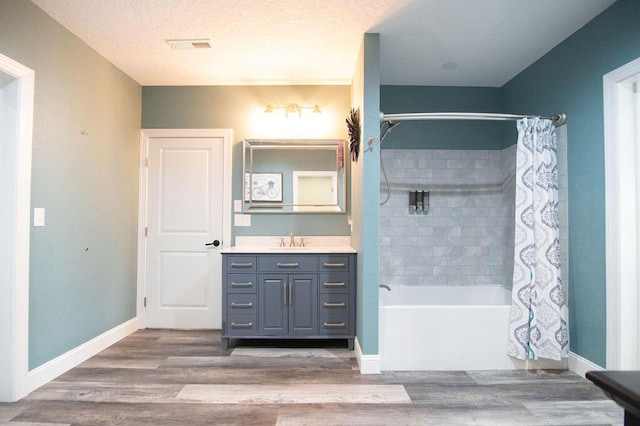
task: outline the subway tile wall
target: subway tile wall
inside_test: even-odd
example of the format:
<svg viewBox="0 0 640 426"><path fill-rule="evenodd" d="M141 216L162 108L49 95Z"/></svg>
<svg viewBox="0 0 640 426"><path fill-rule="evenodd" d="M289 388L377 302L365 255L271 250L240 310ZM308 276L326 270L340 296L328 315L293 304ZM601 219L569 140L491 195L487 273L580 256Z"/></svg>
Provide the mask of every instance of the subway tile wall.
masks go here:
<svg viewBox="0 0 640 426"><path fill-rule="evenodd" d="M500 285L511 288L513 261L515 176L515 145L502 150L408 150L382 149L381 157L389 183L389 193L381 177L381 202L390 197L380 208L380 282L391 285ZM566 210L566 141L562 148L560 131L558 137L559 147L560 185L561 245L566 260ZM409 190L428 190L430 194L430 206L427 214L412 214L408 208ZM567 281L566 273L563 269L563 279Z"/></svg>

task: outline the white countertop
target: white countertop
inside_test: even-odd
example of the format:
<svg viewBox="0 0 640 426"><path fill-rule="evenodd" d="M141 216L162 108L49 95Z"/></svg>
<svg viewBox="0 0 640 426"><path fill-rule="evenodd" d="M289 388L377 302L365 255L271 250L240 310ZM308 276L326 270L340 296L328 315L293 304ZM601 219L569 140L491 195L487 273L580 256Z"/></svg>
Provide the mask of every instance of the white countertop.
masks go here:
<svg viewBox="0 0 640 426"><path fill-rule="evenodd" d="M330 254L335 253L356 253L356 250L350 246L321 246L315 247L311 246L307 247L276 247L254 246L235 246L223 249L222 248L221 253L248 253L271 254L301 254L308 253L321 254L326 253Z"/></svg>
<svg viewBox="0 0 640 426"><path fill-rule="evenodd" d="M285 253L296 254L311 253L318 254L329 253L356 253L356 250L350 246L350 236L294 236L294 240L298 245L294 247L290 247L290 236L238 236L236 239L236 245L234 246L222 249L220 253L234 253L287 254ZM299 246L301 239L304 239L304 247ZM283 241L286 246L284 247L279 246Z"/></svg>

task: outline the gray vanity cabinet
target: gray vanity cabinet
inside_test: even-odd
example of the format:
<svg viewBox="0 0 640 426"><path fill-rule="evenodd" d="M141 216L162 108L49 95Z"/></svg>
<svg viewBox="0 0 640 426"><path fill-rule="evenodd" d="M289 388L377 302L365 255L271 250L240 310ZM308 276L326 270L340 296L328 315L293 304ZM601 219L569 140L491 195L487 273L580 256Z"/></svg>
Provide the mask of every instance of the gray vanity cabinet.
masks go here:
<svg viewBox="0 0 640 426"><path fill-rule="evenodd" d="M323 339L332 338L346 338L352 350L355 333L355 254L223 254L223 294L222 347L227 350L230 338L305 338Z"/></svg>
<svg viewBox="0 0 640 426"><path fill-rule="evenodd" d="M317 274L260 274L258 280L261 291L259 295L259 333L265 335L312 335L318 333Z"/></svg>

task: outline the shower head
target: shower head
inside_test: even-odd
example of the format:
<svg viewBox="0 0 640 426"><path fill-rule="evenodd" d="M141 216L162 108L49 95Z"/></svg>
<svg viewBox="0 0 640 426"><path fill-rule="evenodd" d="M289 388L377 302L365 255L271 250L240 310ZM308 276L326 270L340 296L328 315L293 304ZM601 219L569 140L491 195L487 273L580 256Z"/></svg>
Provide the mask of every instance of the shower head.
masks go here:
<svg viewBox="0 0 640 426"><path fill-rule="evenodd" d="M395 127L401 123L399 122L394 122L389 120L385 120L385 121L381 123L381 129L382 135L380 139L381 143L391 130ZM384 131L382 132L383 127Z"/></svg>

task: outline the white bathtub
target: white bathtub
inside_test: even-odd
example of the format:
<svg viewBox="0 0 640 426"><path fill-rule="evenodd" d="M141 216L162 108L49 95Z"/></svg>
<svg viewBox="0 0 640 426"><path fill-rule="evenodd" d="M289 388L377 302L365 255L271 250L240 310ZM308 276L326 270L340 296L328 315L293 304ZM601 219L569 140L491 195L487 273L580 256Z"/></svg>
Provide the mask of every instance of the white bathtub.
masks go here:
<svg viewBox="0 0 640 426"><path fill-rule="evenodd" d="M379 348L382 370L477 370L526 368L525 363L514 360L506 355L510 310L510 291L498 286L453 287L449 286L397 286L391 286L391 291L380 288L379 328Z"/></svg>

